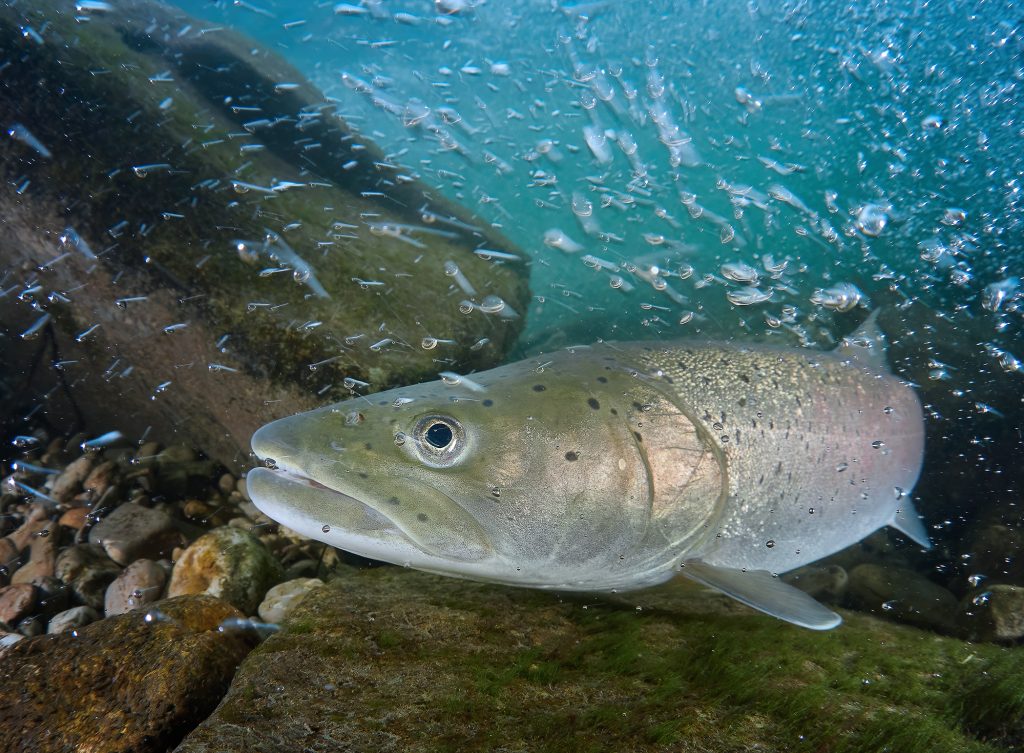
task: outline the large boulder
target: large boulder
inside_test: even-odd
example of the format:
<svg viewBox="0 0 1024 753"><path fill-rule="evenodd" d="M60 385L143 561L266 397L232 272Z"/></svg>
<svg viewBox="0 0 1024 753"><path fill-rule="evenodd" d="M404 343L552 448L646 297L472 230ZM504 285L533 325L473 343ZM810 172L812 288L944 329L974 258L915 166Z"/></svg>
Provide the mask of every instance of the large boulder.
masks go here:
<svg viewBox="0 0 1024 753"><path fill-rule="evenodd" d="M33 394L49 394L48 416L80 410L92 426L119 426L126 435L187 442L236 467L247 456L250 433L271 419L351 394L431 378L444 368L468 370L494 365L517 338L528 299L526 267L476 250L516 251L500 234L426 185L342 120L329 100L283 59L235 32L210 26L169 6L147 0L119 0L115 12L90 12L64 0L41 0L0 6L0 44L7 59L0 94L5 133L0 142L0 173L11 190L0 193L0 264L7 272L5 287L20 292L0 299L10 362L38 360L39 338L51 338L61 366L34 373ZM66 386L73 386L74 405L64 399Z"/></svg>
<svg viewBox="0 0 1024 753"><path fill-rule="evenodd" d="M843 625L830 632L814 633L753 612L723 597L682 581L634 594L569 596L471 583L391 567L348 573L309 593L276 633L247 657L219 709L184 740L175 753L242 753L258 739L261 752L495 750L766 751L1010 751L1020 742L1024 707L1024 650L972 644L848 611Z"/></svg>
<svg viewBox="0 0 1024 753"><path fill-rule="evenodd" d="M134 611L61 633L19 640L0 654L0 750L42 753L84 749L97 753L161 753L179 741L184 733L213 710L225 691L238 664L256 642L252 631L233 629L241 615L227 603L208 596L192 596L160 602L146 611Z"/></svg>

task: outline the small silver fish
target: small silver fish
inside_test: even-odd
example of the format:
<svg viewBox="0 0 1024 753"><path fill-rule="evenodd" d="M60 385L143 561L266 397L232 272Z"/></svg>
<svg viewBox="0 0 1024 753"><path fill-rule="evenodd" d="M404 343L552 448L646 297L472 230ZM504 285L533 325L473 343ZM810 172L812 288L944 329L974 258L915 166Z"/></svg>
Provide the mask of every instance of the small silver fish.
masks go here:
<svg viewBox="0 0 1024 753"><path fill-rule="evenodd" d="M252 500L266 515L307 536L371 558L454 576L527 587L583 591L642 589L682 574L776 617L813 629L829 629L841 623L838 615L775 576L841 550L883 526L893 526L926 548L929 538L909 498L922 464L924 431L920 402L912 389L889 374L884 365L884 341L872 318L834 352L697 342L604 344L573 348L473 375L473 388L446 379L351 400L270 423L253 434L252 448L267 466L251 470L246 481Z"/></svg>

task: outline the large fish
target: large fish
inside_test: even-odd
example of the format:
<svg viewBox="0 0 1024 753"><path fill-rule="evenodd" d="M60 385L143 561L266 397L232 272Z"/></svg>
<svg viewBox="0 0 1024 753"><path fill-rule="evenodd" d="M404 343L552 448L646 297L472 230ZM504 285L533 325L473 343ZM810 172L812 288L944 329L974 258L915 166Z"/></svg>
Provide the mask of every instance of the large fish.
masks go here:
<svg viewBox="0 0 1024 753"><path fill-rule="evenodd" d="M472 375L472 381L451 378L354 399L272 422L254 433L251 446L266 465L248 473L248 490L255 504L271 518L310 537L371 558L453 576L537 588L614 591L647 587L680 573L772 615L812 629L838 626L841 617L776 576L845 548L885 525L893 526L924 547L930 543L909 496L923 461L923 418L916 394L884 368L884 342L872 318L833 352L696 342L603 344L572 348Z"/></svg>

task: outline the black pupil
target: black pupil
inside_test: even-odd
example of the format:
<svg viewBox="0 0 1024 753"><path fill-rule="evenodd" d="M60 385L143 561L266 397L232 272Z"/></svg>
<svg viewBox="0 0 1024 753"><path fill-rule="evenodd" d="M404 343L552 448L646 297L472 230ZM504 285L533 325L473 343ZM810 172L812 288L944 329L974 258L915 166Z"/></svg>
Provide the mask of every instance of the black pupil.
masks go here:
<svg viewBox="0 0 1024 753"><path fill-rule="evenodd" d="M440 449L449 445L453 438L453 433L451 428L444 423L438 422L431 425L426 432L425 437L428 443L435 447Z"/></svg>

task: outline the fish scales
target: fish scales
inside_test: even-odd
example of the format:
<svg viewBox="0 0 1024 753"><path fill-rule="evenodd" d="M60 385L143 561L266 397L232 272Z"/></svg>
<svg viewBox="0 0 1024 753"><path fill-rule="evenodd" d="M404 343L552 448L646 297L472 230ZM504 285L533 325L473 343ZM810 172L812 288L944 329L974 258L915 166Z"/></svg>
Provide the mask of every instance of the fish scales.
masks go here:
<svg viewBox="0 0 1024 753"><path fill-rule="evenodd" d="M714 548L703 558L707 563L783 572L808 564L867 536L890 521L901 504L907 505L922 462L924 429L919 401L913 390L888 373L876 371L838 353L709 344L701 347L642 347L636 354L639 368L663 381L722 451L726 460L730 504L721 521Z"/></svg>
<svg viewBox="0 0 1024 753"><path fill-rule="evenodd" d="M892 525L926 548L930 543L909 497L923 461L923 418L915 392L885 370L882 339L872 318L834 352L716 343L605 343L571 348L472 375L391 390L275 421L253 435L253 450L268 466L250 471L247 488L255 504L270 517L309 536L368 557L453 576L528 587L586 591L628 590L657 584L680 573L774 616L817 630L836 626L839 616L775 576L848 547L882 526Z"/></svg>

